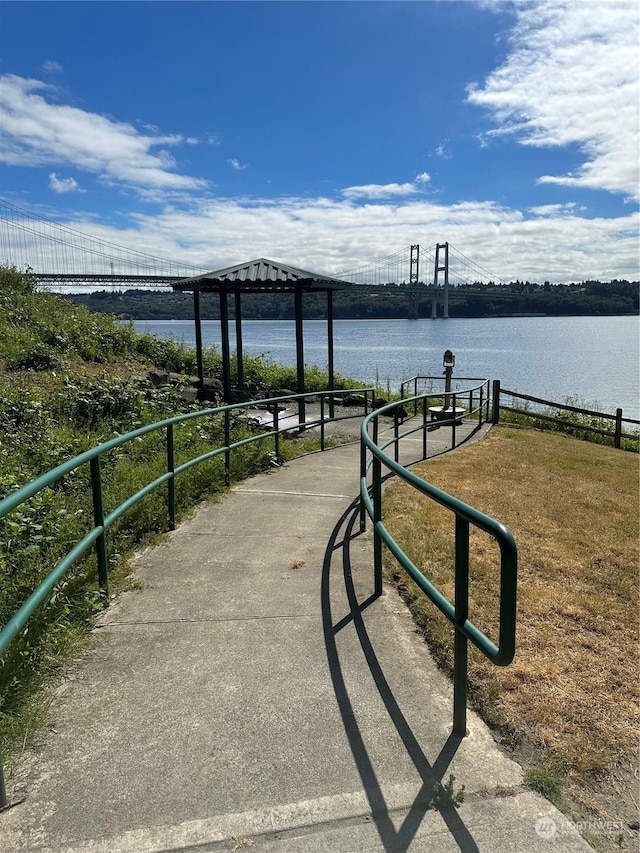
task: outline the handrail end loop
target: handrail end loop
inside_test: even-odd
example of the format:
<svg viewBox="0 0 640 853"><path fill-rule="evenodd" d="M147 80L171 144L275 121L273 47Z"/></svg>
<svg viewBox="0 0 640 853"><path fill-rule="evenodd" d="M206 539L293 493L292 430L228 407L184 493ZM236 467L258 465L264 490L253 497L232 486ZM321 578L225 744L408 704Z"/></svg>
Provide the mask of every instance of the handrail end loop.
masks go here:
<svg viewBox="0 0 640 853"><path fill-rule="evenodd" d="M454 627L454 733L462 737L466 732L467 647L468 640L495 665L505 666L511 663L515 654L517 609L517 546L512 533L505 525L420 478L399 462L399 445L402 438L422 429L426 440L427 421L424 416L420 425L401 433L398 428L398 407L413 404L415 410L427 411L429 401L442 396L433 393L417 394L412 398L404 398L404 382L400 401L388 404L365 417L361 426L361 465L360 496L362 508L374 523L374 554L376 589L381 575L381 546L383 541L401 566ZM454 603L450 602L415 565L389 533L382 521L382 467L432 500L454 513L455 519L455 582ZM499 640L497 645L469 619L468 609L469 587L469 529L471 525L493 536L500 549L500 575ZM489 415L490 383L486 379L478 386L453 393L453 417L448 421L440 421L441 425L451 424L452 428L452 450L456 445L456 396L469 395L470 417L477 415L479 427ZM393 438L378 443L378 420L381 415L393 416ZM477 410L473 409L473 392L477 392L479 403ZM371 468L373 481L370 488L367 482L367 472ZM423 459L427 458L427 441L423 440ZM393 444L393 456L386 455L385 450ZM373 436L369 435L369 424L373 426Z"/></svg>

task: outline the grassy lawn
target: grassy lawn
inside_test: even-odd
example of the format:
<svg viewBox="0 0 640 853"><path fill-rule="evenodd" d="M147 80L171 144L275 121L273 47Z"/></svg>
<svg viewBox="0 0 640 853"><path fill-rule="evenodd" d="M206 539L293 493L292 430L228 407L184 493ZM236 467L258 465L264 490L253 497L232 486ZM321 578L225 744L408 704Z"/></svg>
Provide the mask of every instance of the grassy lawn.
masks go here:
<svg viewBox="0 0 640 853"><path fill-rule="evenodd" d="M421 464L414 470L430 482L506 524L514 534L519 550L517 653L511 666L495 668L474 649L470 655L470 686L473 703L527 767L527 780L561 805L615 820L624 816L619 810L632 808L637 785L633 765L638 746L638 649L639 501L638 456L559 435L499 426L483 441L457 453ZM453 600L453 515L400 483L394 483L384 492L384 523L421 570ZM470 619L497 639L498 549L487 535L474 532L471 539ZM403 594L439 661L448 669L452 662L452 632L449 624L387 555L388 573Z"/></svg>

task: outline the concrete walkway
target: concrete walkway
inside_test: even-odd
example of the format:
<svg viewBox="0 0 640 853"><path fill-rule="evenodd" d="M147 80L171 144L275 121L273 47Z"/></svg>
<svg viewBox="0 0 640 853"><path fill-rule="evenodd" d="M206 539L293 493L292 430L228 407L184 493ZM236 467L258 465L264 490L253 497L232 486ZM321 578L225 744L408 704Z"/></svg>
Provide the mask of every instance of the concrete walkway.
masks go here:
<svg viewBox="0 0 640 853"><path fill-rule="evenodd" d="M436 668L395 590L373 599L371 532L359 535L357 507L359 446L351 445L305 457L239 484L219 502L204 505L162 544L138 555L135 576L142 588L122 595L100 620L97 643L57 690L53 708L55 722L42 747L10 781L10 793L24 801L0 815L0 850L81 853L155 853L159 851L232 851L246 848L265 853L346 853L350 851L483 851L587 851L591 849L546 800L523 787L521 769L499 749L485 725L470 712L468 738L452 737L452 691L448 679ZM455 791L466 786L461 808L430 808L434 785L447 783L452 773ZM444 450L451 431L444 428L429 434L430 454Z"/></svg>

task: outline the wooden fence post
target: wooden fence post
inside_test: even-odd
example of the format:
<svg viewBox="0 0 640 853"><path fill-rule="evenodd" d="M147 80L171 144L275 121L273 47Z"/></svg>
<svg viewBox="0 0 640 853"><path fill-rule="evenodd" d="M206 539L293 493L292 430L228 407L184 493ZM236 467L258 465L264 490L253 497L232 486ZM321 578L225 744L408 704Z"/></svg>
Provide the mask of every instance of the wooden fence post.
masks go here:
<svg viewBox="0 0 640 853"><path fill-rule="evenodd" d="M500 380L493 380L493 404L492 421L493 425L497 425L499 423L500 411Z"/></svg>
<svg viewBox="0 0 640 853"><path fill-rule="evenodd" d="M622 428L622 413L623 413L621 408L616 409L615 431L614 442L614 447L619 450L621 446Z"/></svg>

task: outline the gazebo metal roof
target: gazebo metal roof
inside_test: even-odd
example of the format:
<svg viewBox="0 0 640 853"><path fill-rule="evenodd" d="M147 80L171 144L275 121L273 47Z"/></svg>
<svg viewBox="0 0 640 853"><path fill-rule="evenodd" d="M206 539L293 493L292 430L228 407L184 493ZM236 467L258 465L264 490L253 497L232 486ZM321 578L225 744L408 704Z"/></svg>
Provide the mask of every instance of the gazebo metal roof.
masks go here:
<svg viewBox="0 0 640 853"><path fill-rule="evenodd" d="M322 274L314 273L264 258L235 265L176 282L173 286L173 290L186 291L216 292L222 289L250 293L273 292L294 292L298 289L305 291L322 291L343 289L351 286L349 282Z"/></svg>

